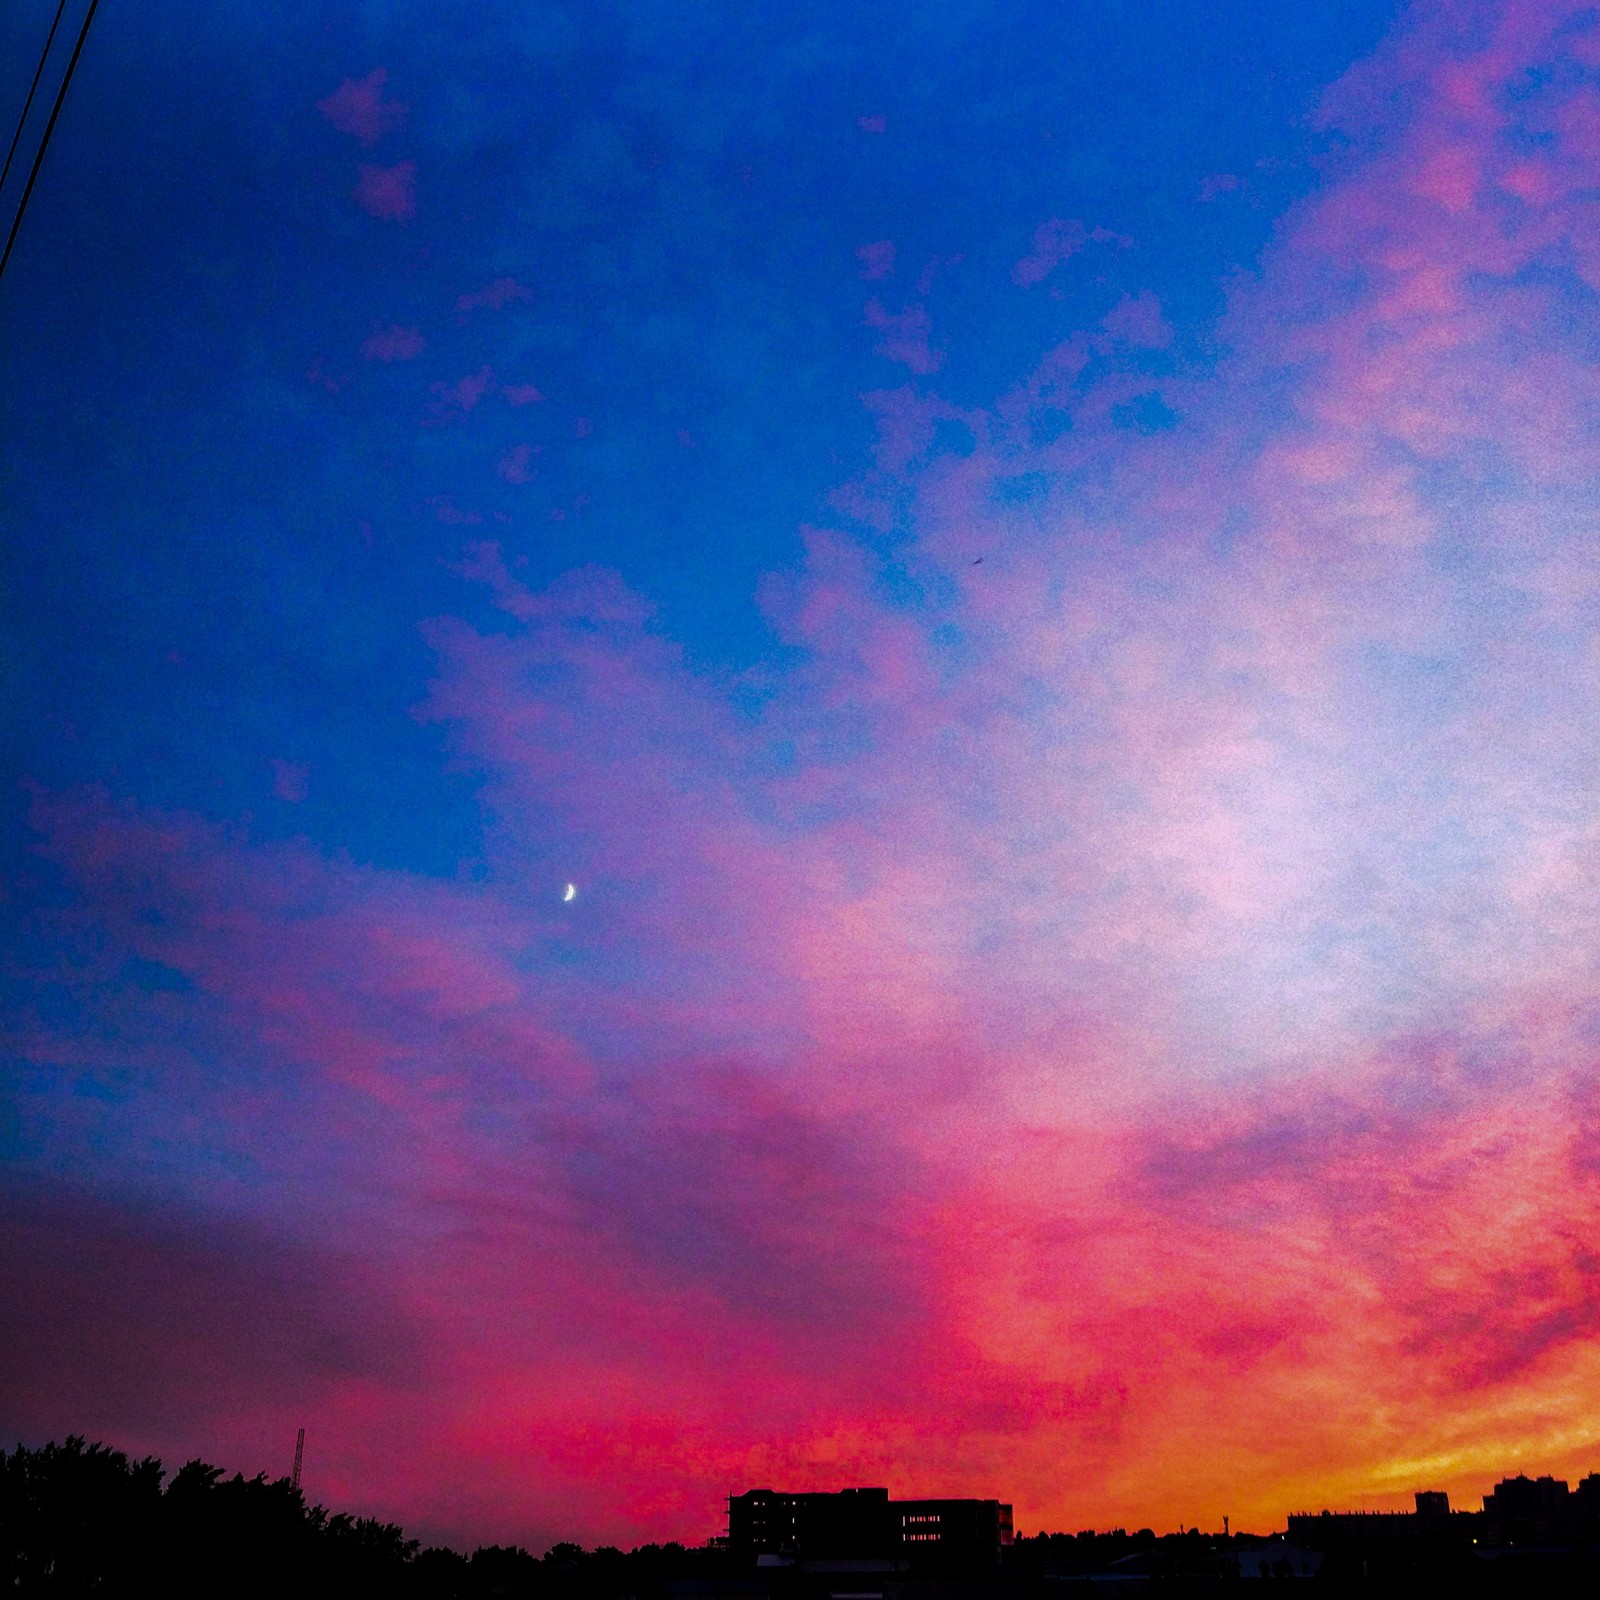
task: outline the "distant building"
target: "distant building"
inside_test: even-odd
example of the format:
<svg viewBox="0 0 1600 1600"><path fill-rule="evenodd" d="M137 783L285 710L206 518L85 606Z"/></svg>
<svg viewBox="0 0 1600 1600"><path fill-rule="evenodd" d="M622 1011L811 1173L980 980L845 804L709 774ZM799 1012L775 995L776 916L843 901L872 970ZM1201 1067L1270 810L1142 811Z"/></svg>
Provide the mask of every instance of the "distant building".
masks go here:
<svg viewBox="0 0 1600 1600"><path fill-rule="evenodd" d="M1482 1531L1480 1514L1451 1511L1447 1493L1440 1491L1417 1491L1414 1512L1330 1511L1291 1514L1287 1521L1287 1538L1308 1548L1324 1551L1395 1549L1408 1545L1470 1544Z"/></svg>
<svg viewBox="0 0 1600 1600"><path fill-rule="evenodd" d="M1419 1532L1419 1517L1414 1512L1334 1511L1324 1510L1318 1513L1292 1513L1287 1520L1287 1537L1291 1541L1312 1549L1325 1550L1336 1544L1364 1544L1414 1539Z"/></svg>
<svg viewBox="0 0 1600 1600"><path fill-rule="evenodd" d="M1573 1495L1573 1508L1576 1521L1584 1537L1593 1540L1600 1539L1600 1474L1590 1474L1579 1481Z"/></svg>
<svg viewBox="0 0 1600 1600"><path fill-rule="evenodd" d="M788 1493L758 1488L729 1499L728 1543L731 1550L743 1556L780 1555L798 1559L890 1558L897 1544L887 1488L851 1488L832 1493Z"/></svg>
<svg viewBox="0 0 1600 1600"><path fill-rule="evenodd" d="M1522 1474L1499 1481L1484 1501L1484 1518L1487 1541L1497 1545L1534 1544L1547 1545L1568 1543L1574 1536L1580 1508L1566 1481L1547 1476L1531 1479Z"/></svg>
<svg viewBox="0 0 1600 1600"><path fill-rule="evenodd" d="M993 1500L961 1499L891 1501L886 1488L853 1488L830 1493L792 1493L757 1488L729 1498L727 1548L748 1559L801 1563L886 1562L901 1570L968 1572L996 1567L1002 1549L1012 1542L1012 1506Z"/></svg>
<svg viewBox="0 0 1600 1600"><path fill-rule="evenodd" d="M891 1502L891 1511L898 1525L899 1554L912 1565L981 1570L998 1564L1002 1549L1013 1542L1012 1506L993 1500L957 1499L953 1500L914 1500Z"/></svg>
<svg viewBox="0 0 1600 1600"><path fill-rule="evenodd" d="M1283 1540L1273 1539L1239 1548L1233 1554L1240 1579L1312 1579L1321 1573L1323 1553Z"/></svg>

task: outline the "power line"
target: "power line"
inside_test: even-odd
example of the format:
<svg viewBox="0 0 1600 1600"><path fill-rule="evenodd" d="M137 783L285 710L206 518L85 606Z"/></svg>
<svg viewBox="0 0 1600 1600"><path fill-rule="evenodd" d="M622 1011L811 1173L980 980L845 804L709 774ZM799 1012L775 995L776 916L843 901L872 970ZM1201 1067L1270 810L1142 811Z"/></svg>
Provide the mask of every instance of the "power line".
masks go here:
<svg viewBox="0 0 1600 1600"><path fill-rule="evenodd" d="M0 255L0 277L2 277L13 247L48 145L61 110L100 0L90 0L67 70L58 91L3 251Z"/></svg>
<svg viewBox="0 0 1600 1600"><path fill-rule="evenodd" d="M50 53L57 30L65 9L66 0L58 0L55 13L8 150L3 169L0 169L0 191L2 191L29 115L37 89Z"/></svg>

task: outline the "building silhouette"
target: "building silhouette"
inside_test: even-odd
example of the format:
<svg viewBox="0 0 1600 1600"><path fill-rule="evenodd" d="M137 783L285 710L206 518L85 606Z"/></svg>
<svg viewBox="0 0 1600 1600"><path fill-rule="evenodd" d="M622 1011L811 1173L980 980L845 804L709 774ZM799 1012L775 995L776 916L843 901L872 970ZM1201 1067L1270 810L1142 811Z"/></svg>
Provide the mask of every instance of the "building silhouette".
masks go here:
<svg viewBox="0 0 1600 1600"><path fill-rule="evenodd" d="M1447 1493L1440 1491L1417 1491L1414 1510L1410 1512L1358 1511L1322 1511L1315 1513L1291 1513L1287 1520L1287 1538L1311 1548L1326 1551L1337 1547L1378 1546L1454 1537L1470 1540L1478 1533L1479 1514L1451 1511Z"/></svg>
<svg viewBox="0 0 1600 1600"><path fill-rule="evenodd" d="M1499 1481L1484 1501L1485 1532L1490 1543L1498 1545L1549 1545L1567 1542L1574 1534L1577 1508L1567 1482L1547 1475L1532 1479L1522 1474Z"/></svg>
<svg viewBox="0 0 1600 1600"><path fill-rule="evenodd" d="M792 1493L760 1488L729 1498L727 1546L735 1555L770 1565L825 1562L870 1562L898 1572L942 1571L953 1574L986 1571L998 1566L1003 1550L1012 1543L1012 1506L992 1499L923 1499L892 1501L886 1488L867 1487L828 1492Z"/></svg>

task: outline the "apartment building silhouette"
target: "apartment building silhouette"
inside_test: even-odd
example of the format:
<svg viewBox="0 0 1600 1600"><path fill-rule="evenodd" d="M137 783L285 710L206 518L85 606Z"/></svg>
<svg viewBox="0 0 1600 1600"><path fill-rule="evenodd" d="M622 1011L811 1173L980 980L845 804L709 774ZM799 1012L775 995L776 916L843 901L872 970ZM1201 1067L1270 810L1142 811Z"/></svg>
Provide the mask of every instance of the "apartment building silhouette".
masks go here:
<svg viewBox="0 0 1600 1600"><path fill-rule="evenodd" d="M792 1493L760 1488L731 1497L728 1504L728 1547L737 1554L770 1564L849 1561L883 1563L897 1570L983 1571L998 1566L1002 1550L1012 1542L1012 1506L995 1500L967 1499L891 1500L887 1488L865 1487L832 1492Z"/></svg>

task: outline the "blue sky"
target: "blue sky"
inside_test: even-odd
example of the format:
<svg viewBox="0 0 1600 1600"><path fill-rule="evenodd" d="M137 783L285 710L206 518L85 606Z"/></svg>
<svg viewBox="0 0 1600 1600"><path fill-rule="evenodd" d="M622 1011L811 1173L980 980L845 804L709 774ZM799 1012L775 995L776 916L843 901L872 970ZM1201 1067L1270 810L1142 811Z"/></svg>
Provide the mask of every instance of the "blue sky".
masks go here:
<svg viewBox="0 0 1600 1600"><path fill-rule="evenodd" d="M872 433L857 395L901 381L863 322L859 248L893 241L886 305L925 301L945 358L940 390L958 405L984 399L1062 334L1132 290L1154 289L1179 332L1174 361L1206 362L1230 273L1251 270L1278 215L1331 156L1312 118L1320 92L1390 21L1390 6L948 6L909 16L900 8L506 7L464 15L452 5L278 10L183 5L103 8L0 302L8 473L10 749L42 781L127 783L145 799L300 829L370 860L448 871L474 826L430 732L409 721L430 664L410 622L470 601L448 572L472 526L438 521L441 506L488 518L536 580L584 562L615 567L649 596L694 661L735 673L783 655L754 604L759 576L796 558L799 525L828 516L828 493L860 467ZM1129 238L1059 300L1026 295L1005 278L1050 216L1079 217ZM425 425L431 388L489 366L547 399L473 429ZM369 151L327 123L316 102L379 66L408 114ZM399 224L363 215L349 200L359 161L418 163L416 217ZM51 8L37 3L7 10L10 101ZM362 363L362 339L391 324L420 330L428 349L403 366ZM271 797L274 759L314 767L305 806L286 815ZM455 301L507 275L531 298L461 317ZM494 461L519 443L538 447L532 486L498 481ZM1201 186L1216 173L1242 179L1207 203Z"/></svg>

